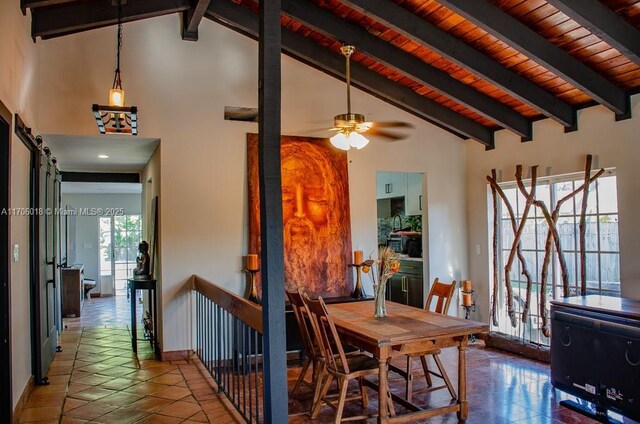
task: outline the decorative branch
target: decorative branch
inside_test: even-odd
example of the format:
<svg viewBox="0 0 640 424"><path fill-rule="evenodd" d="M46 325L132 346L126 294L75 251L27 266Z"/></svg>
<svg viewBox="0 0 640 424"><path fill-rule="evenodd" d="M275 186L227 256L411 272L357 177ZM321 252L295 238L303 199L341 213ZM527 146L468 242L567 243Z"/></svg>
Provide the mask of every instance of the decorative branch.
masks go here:
<svg viewBox="0 0 640 424"><path fill-rule="evenodd" d="M519 259L523 265L523 270L527 267L521 252L520 240L529 211L533 203L535 196L535 187L537 179L537 166L532 167L532 188L530 196L527 197L520 224L516 229L515 215L511 206L506 196L495 180L489 176L487 179L504 201L508 210L514 230L514 241L508 257L507 263L505 265L505 285L507 293L507 311L513 327L516 327L517 320L515 313L513 302L513 291L510 276L510 272L517 253ZM516 178L521 178L522 170L522 165L516 166Z"/></svg>
<svg viewBox="0 0 640 424"><path fill-rule="evenodd" d="M582 297L586 295L586 220L586 214L590 182L590 177L592 162L592 155L588 154L586 160L585 173L583 187L584 185L583 193L579 226L580 257L581 283L580 293Z"/></svg>
<svg viewBox="0 0 640 424"><path fill-rule="evenodd" d="M492 168L490 184L492 195L493 217L493 236L492 240L493 258L493 288L491 312L492 321L494 326L498 326L497 307L499 283L499 275L498 268L499 264L498 251L498 244L499 224L498 207L499 205L496 187L497 185L496 181L497 179L496 170Z"/></svg>
<svg viewBox="0 0 640 424"><path fill-rule="evenodd" d="M541 285L540 290L539 313L542 325L541 330L545 337L550 337L550 330L548 320L546 304L546 297L548 270L552 253L552 246L554 238L559 241L556 227L560 211L563 204L581 191L583 191L585 186L591 183L605 173L604 169L600 169L594 176L589 179L588 183L582 185L558 201L550 217L547 209L543 202L537 201L533 204L540 207L547 221L549 228L545 244L545 254L541 270ZM568 283L563 289L564 298L568 296ZM560 255L562 251L558 249L561 266L564 260L564 255Z"/></svg>
<svg viewBox="0 0 640 424"><path fill-rule="evenodd" d="M518 254L522 263L522 272L526 279L526 297L521 319L523 323L526 323L530 308L533 280L530 273L527 268L525 260L522 254L521 247L519 244L518 249ZM535 198L536 183L535 179L532 179L531 186L531 192L527 191L522 180L521 169L520 167L520 171L516 173L516 179L518 187L523 196L527 199L531 197Z"/></svg>
<svg viewBox="0 0 640 424"><path fill-rule="evenodd" d="M497 193L503 201L507 209L514 235L518 230L516 220L516 216L508 199L504 192L497 182L494 175L491 177L487 177L488 182L490 183L491 189ZM531 278L528 272L526 262L522 253L521 244L518 242L516 249L517 256L520 262L525 274L529 278ZM498 276L497 236L495 236L494 271L494 278L497 282ZM507 287L507 305L512 304L512 289L510 279L504 281ZM494 284L494 307L497 297L497 284ZM497 324L497 314L496 316L496 326ZM496 209L497 207L497 199L496 201ZM494 232L495 235L498 232ZM493 314L496 311L492 311Z"/></svg>

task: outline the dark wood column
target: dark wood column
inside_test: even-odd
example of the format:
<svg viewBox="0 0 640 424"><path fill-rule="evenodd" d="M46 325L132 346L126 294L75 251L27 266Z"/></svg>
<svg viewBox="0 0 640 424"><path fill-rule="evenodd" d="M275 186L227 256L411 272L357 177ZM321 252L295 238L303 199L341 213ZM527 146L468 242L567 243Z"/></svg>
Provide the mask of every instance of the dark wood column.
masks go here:
<svg viewBox="0 0 640 424"><path fill-rule="evenodd" d="M259 22L259 167L261 240L262 288L263 326L264 416L265 423L277 424L288 422L288 396L286 374L286 350L283 230L282 213L281 164L281 33L280 19L281 1L276 0L260 1Z"/></svg>

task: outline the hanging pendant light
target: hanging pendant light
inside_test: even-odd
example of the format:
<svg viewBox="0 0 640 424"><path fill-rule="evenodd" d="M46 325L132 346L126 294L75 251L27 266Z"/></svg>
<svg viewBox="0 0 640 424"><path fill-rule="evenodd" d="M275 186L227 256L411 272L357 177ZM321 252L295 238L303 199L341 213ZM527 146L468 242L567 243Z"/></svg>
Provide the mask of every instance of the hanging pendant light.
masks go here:
<svg viewBox="0 0 640 424"><path fill-rule="evenodd" d="M351 84L350 71L350 57L355 51L355 47L351 45L343 45L340 50L345 57L346 63L347 102L347 114L335 115L334 120L335 129L339 132L334 136L329 139L333 146L339 149L347 151L352 147L360 149L366 146L370 141L359 132L364 131L369 128L365 124L365 120L364 115L351 113L351 105L350 88Z"/></svg>
<svg viewBox="0 0 640 424"><path fill-rule="evenodd" d="M125 107L125 92L122 87L122 83L120 67L120 57L123 38L122 31L123 27L122 22L122 3L127 0L118 0L118 19L117 42L116 68L112 87L109 92L108 105L93 104L92 109L98 127L101 134L126 134L137 135L138 131L137 124L137 107L133 106Z"/></svg>

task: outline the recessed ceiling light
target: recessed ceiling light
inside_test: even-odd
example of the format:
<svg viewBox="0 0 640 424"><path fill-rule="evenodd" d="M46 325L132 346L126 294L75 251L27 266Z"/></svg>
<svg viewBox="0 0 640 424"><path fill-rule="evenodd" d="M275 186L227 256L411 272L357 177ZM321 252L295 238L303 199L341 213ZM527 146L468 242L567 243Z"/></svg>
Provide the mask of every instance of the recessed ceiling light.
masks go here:
<svg viewBox="0 0 640 424"><path fill-rule="evenodd" d="M97 156L101 159L108 159L109 157L110 156L103 154L101 154Z"/></svg>

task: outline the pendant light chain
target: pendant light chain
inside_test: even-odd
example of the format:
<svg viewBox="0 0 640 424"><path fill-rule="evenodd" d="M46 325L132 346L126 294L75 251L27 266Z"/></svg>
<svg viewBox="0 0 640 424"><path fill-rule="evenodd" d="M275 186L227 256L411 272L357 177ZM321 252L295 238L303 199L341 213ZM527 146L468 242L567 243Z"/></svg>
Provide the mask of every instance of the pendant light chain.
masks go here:
<svg viewBox="0 0 640 424"><path fill-rule="evenodd" d="M113 85L113 89L122 89L122 85L120 67L120 57L121 49L123 41L123 37L122 14L122 0L118 0L118 14L117 43L117 47L116 68Z"/></svg>

